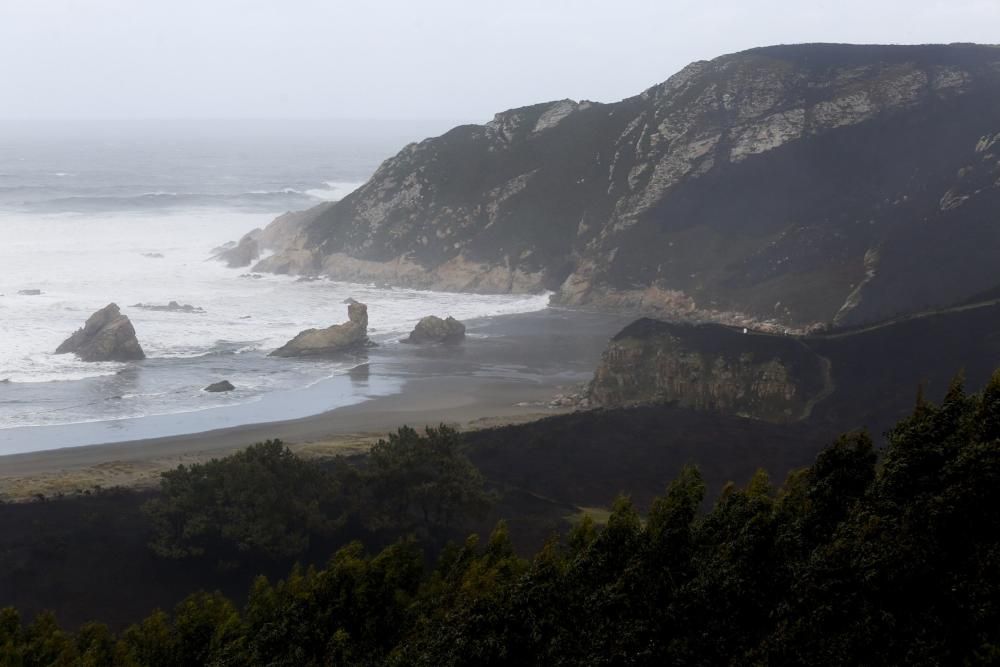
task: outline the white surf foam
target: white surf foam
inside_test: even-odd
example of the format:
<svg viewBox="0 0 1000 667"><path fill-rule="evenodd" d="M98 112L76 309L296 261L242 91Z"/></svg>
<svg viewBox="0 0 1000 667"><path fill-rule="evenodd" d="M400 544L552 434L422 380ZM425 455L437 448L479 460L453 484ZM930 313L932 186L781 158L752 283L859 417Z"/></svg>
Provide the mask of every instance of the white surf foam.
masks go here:
<svg viewBox="0 0 1000 667"><path fill-rule="evenodd" d="M324 327L345 320L348 296L368 304L371 336L378 341L394 341L408 332L421 317L432 314L466 319L543 309L548 295L498 296L426 292L322 281L300 282L289 276L241 277L248 269L232 269L208 258L211 249L271 220L274 215L205 209L158 213L30 214L0 213L0 344L0 380L11 380L0 386L0 427L112 419L154 412L181 412L235 400L250 400L265 392L302 386L344 370L344 363L278 364L264 355L307 327ZM80 362L71 355L54 355L54 349L95 311L113 301L131 318L148 359L137 372L133 365ZM163 312L133 308L133 304L166 304L172 300L202 308L204 313ZM228 378L242 390L232 396L205 395L201 387L220 378ZM19 295L18 290L42 290L38 296ZM79 383L86 396L75 395L72 383Z"/></svg>
<svg viewBox="0 0 1000 667"><path fill-rule="evenodd" d="M324 188L309 189L304 193L310 196L327 201L337 201L343 198L364 184L360 182L325 181Z"/></svg>

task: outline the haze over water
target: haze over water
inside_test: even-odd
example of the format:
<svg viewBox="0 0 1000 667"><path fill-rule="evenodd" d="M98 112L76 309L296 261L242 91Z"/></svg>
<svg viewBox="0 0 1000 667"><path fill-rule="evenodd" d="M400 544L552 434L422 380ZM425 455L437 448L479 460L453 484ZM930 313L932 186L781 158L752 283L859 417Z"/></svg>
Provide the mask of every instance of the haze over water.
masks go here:
<svg viewBox="0 0 1000 667"><path fill-rule="evenodd" d="M394 125L335 128L252 123L233 126L215 123L54 124L0 125L0 381L0 428L77 423L189 412L258 400L270 393L297 389L345 372L358 362L349 359L296 361L268 358L266 354L305 328L327 326L345 320L347 296L369 303L371 338L391 346L425 314L451 315L463 319L541 309L546 305L546 296L486 296L431 293L320 281L300 282L289 276L242 277L249 269L230 269L209 258L212 249L272 220L276 215L340 197L365 180L382 160L429 129ZM116 302L131 319L148 360L132 364L80 362L71 355L54 355L52 351L92 313L111 302ZM132 307L139 303L165 305L171 300L204 309L204 313L157 312ZM201 388L222 379L230 379L238 391L211 395ZM24 290L41 290L39 295L17 294Z"/></svg>

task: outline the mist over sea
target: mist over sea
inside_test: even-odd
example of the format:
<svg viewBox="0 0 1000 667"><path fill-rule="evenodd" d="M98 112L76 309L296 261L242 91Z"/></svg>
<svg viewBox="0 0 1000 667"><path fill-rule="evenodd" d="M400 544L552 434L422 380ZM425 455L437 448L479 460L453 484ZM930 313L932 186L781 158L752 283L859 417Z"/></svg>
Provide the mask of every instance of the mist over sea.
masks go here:
<svg viewBox="0 0 1000 667"><path fill-rule="evenodd" d="M432 124L362 123L188 122L1 123L0 137L0 430L187 413L258 401L269 394L299 389L346 373L363 360L293 360L268 358L267 353L305 328L327 326L345 320L347 296L369 303L371 338L390 347L423 316L432 313L465 319L544 309L546 296L484 296L447 294L320 281L300 283L290 276L243 277L249 269L231 269L209 259L212 249L270 221L277 215L345 196L406 143L446 129ZM117 303L132 321L148 359L137 363L86 363L52 351L93 312L111 302ZM203 309L204 313L158 312L133 307L139 303L164 305L173 300ZM222 379L230 379L238 391L221 394L205 393L202 387Z"/></svg>

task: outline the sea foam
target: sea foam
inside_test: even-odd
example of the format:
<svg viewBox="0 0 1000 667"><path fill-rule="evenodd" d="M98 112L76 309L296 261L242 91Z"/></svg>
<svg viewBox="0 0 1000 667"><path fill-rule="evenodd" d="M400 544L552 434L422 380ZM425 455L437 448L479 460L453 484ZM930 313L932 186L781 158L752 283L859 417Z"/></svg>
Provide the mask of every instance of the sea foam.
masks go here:
<svg viewBox="0 0 1000 667"><path fill-rule="evenodd" d="M0 380L10 380L0 385L0 428L119 419L152 414L172 414L260 398L264 393L304 387L347 370L353 363L333 360L281 361L265 356L304 328L328 326L345 320L347 297L368 303L371 338L392 346L424 316L434 314L465 319L544 309L547 295L471 295L392 289L327 281L297 282L295 277L268 275L258 279L242 277L248 269L232 269L209 259L210 249L271 221L273 213L252 213L210 208L162 211L55 214L0 212L0 321ZM69 355L53 355L54 349L95 311L111 301L117 303L132 321L148 359L138 364L84 363ZM172 300L204 309L203 313L165 312L130 307L134 304L166 304ZM201 388L224 377L240 388L229 395L206 395ZM38 289L41 295L18 295L18 291Z"/></svg>

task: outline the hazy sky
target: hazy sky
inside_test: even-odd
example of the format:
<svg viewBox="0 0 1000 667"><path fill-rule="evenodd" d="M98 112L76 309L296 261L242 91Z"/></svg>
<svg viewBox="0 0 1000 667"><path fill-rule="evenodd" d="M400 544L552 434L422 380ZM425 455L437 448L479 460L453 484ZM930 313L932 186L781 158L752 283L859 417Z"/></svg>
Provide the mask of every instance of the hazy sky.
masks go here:
<svg viewBox="0 0 1000 667"><path fill-rule="evenodd" d="M996 42L1000 24L1000 0L497 0L372 0L347 3L336 0L0 0L0 118L370 118L484 121L501 109L566 97L610 102L632 95L664 79L689 62L764 44L816 41L906 43L967 41Z"/></svg>

